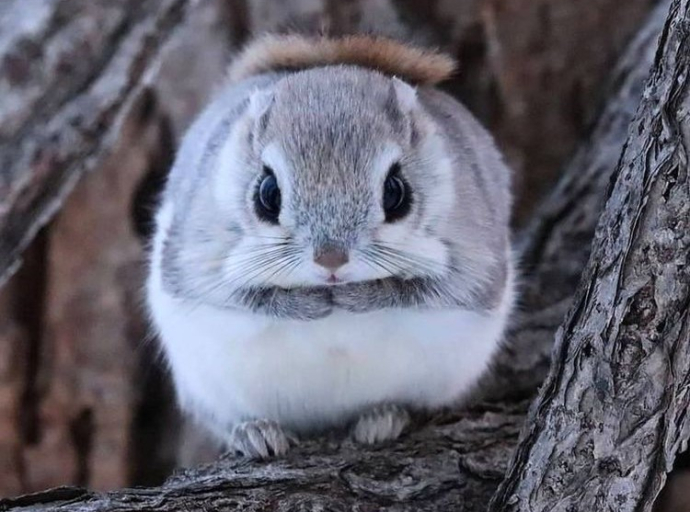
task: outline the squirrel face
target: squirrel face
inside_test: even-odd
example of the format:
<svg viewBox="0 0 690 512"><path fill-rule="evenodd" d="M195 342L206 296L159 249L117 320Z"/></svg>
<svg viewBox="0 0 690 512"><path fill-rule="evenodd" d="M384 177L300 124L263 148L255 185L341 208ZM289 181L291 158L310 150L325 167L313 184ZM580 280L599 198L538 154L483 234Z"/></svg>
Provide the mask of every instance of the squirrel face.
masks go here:
<svg viewBox="0 0 690 512"><path fill-rule="evenodd" d="M231 218L241 233L227 250L221 272L246 278L250 286L314 286L371 280L393 276L409 277L442 275L450 259L446 246L431 233L431 227L446 217L453 206L452 178L441 140L419 106L415 90L403 81L341 67L332 67L296 73L278 82L272 89L253 92L249 106L221 152L215 175L214 199L220 210L216 222Z"/></svg>

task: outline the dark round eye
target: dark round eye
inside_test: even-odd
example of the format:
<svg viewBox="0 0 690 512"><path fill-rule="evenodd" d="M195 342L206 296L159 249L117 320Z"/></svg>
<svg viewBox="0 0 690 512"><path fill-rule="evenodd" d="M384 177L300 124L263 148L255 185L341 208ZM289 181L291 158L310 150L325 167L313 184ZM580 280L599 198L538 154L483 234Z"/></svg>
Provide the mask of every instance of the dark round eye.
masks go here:
<svg viewBox="0 0 690 512"><path fill-rule="evenodd" d="M409 213L411 205L411 193L408 185L400 174L400 163L392 164L384 184L383 197L383 205L386 222L393 222L402 218Z"/></svg>
<svg viewBox="0 0 690 512"><path fill-rule="evenodd" d="M270 168L265 166L263 175L260 180L255 197L255 208L259 218L270 223L277 224L281 206L281 192L274 174Z"/></svg>

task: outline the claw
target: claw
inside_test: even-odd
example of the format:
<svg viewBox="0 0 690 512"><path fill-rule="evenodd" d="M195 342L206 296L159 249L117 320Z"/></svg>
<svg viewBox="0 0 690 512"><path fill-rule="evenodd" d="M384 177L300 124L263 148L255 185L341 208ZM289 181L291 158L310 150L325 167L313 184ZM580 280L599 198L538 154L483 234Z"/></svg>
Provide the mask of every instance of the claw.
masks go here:
<svg viewBox="0 0 690 512"><path fill-rule="evenodd" d="M273 456L282 456L286 454L292 445L297 444L297 438L293 435L285 432L276 421L262 419L243 422L235 426L232 430L228 444L231 449L243 456L252 459L267 459Z"/></svg>
<svg viewBox="0 0 690 512"><path fill-rule="evenodd" d="M358 442L364 444L375 444L391 440L398 438L410 422L410 416L406 409L396 405L390 404L385 404L372 409L360 416L352 431L352 437Z"/></svg>

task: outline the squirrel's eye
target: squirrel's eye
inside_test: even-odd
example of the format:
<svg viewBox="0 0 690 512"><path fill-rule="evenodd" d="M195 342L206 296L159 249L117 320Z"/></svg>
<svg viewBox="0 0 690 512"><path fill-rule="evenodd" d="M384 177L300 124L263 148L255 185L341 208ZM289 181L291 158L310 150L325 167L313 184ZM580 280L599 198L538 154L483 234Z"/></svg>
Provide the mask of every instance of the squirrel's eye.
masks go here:
<svg viewBox="0 0 690 512"><path fill-rule="evenodd" d="M383 205L386 222L393 222L400 219L409 213L412 199L410 190L408 185L399 173L401 168L399 163L395 163L391 167L384 183L383 198Z"/></svg>
<svg viewBox="0 0 690 512"><path fill-rule="evenodd" d="M259 218L270 223L277 224L281 206L281 192L272 169L264 165L264 173L259 183L255 197L255 206L257 214Z"/></svg>

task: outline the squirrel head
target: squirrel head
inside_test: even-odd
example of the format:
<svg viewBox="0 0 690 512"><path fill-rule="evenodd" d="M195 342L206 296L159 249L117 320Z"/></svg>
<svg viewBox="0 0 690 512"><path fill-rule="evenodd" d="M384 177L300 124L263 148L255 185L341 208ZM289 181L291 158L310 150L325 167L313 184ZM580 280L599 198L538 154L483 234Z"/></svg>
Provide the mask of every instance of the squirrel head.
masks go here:
<svg viewBox="0 0 690 512"><path fill-rule="evenodd" d="M429 278L434 282L454 282L454 293L473 297L504 274L496 271L505 257L510 196L507 177L493 144L461 106L435 89L417 88L396 78L356 66L329 65L293 73L265 75L230 90L216 101L188 132L165 194L173 199L173 218L163 237L161 265L164 283L173 295L224 305L233 294L278 288L318 287L363 282L385 286L388 278L404 279Z"/></svg>
<svg viewBox="0 0 690 512"><path fill-rule="evenodd" d="M420 106L417 90L403 81L371 71L343 66L329 66L288 75L268 88L254 91L248 99L246 110L220 151L213 179L212 208L217 208L215 219L231 218L239 235L227 252L224 267L230 273L245 277L247 285L293 287L366 281L393 276L412 277L443 275L451 259L446 246L434 232L434 226L449 217L454 204L452 171L440 137Z"/></svg>

